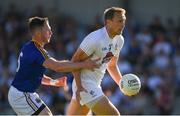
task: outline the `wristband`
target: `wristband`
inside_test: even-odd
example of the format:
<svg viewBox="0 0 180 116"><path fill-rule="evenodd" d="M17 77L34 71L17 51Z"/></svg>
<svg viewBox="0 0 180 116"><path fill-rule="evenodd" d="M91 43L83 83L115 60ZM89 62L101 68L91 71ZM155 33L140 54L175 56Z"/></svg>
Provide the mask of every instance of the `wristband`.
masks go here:
<svg viewBox="0 0 180 116"><path fill-rule="evenodd" d="M55 80L51 79L50 81L50 85L56 85L57 80Z"/></svg>

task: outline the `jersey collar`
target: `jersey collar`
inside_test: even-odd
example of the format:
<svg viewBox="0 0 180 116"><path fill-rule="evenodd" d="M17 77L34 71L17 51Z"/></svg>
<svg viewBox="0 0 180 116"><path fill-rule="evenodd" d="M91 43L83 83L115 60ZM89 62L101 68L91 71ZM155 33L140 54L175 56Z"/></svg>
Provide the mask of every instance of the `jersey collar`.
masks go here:
<svg viewBox="0 0 180 116"><path fill-rule="evenodd" d="M105 38L111 41L114 39L110 38L108 33L106 27L103 27L103 31L105 35Z"/></svg>
<svg viewBox="0 0 180 116"><path fill-rule="evenodd" d="M110 38L108 33L106 27L103 27L103 30L106 38L111 41L116 39L116 38L121 36L121 34L119 35L114 36L116 37Z"/></svg>
<svg viewBox="0 0 180 116"><path fill-rule="evenodd" d="M36 43L38 46L43 47L43 45L41 43L34 39L32 39L32 42Z"/></svg>

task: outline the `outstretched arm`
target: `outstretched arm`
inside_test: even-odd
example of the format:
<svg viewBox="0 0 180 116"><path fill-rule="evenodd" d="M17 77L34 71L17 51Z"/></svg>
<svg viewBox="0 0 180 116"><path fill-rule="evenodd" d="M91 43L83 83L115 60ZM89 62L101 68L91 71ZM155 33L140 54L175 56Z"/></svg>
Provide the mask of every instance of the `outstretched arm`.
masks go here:
<svg viewBox="0 0 180 116"><path fill-rule="evenodd" d="M45 75L44 75L41 82L43 85L54 86L59 87L68 85L67 84L67 77L65 76L61 77L57 79L53 79Z"/></svg>
<svg viewBox="0 0 180 116"><path fill-rule="evenodd" d="M91 69L98 67L98 64L95 62L98 60L90 60L82 62L74 62L66 60L59 61L51 57L51 58L46 59L43 64L44 67L48 68L57 72L70 72L82 69L82 68Z"/></svg>
<svg viewBox="0 0 180 116"><path fill-rule="evenodd" d="M122 76L120 72L118 65L117 67L118 57L113 57L108 64L108 65L107 69L110 75L117 84L119 85L120 79L121 81Z"/></svg>
<svg viewBox="0 0 180 116"><path fill-rule="evenodd" d="M81 83L80 73L80 69L79 71L74 71L73 74L74 78L76 82L77 87L76 96L76 97L79 102L80 98L80 93L81 91L85 91L86 93L86 91L83 87ZM83 51L79 48L75 53L72 58L72 61L75 62L83 61L88 59L89 57L90 56L86 55L87 54L83 52L85 51Z"/></svg>

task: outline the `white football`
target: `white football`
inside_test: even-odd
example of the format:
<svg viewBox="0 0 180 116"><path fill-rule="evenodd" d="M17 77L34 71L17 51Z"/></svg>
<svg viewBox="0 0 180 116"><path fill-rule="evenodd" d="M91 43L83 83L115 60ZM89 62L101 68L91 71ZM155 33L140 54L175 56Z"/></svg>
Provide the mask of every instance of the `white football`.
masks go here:
<svg viewBox="0 0 180 116"><path fill-rule="evenodd" d="M120 89L122 92L124 94L128 96L136 95L140 90L141 86L141 83L139 77L134 74L127 74L123 75L121 80L119 84Z"/></svg>

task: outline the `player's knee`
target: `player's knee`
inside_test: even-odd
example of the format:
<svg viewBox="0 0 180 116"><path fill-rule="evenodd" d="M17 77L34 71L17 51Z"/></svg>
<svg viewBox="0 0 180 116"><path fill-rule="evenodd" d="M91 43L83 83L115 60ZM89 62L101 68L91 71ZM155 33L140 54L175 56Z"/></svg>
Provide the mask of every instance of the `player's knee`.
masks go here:
<svg viewBox="0 0 180 116"><path fill-rule="evenodd" d="M98 115L120 115L119 111L118 111L114 105L110 102L106 96L102 96L104 97L101 97L100 101L99 99L98 101L92 108L93 112ZM103 106L103 110L102 108Z"/></svg>

